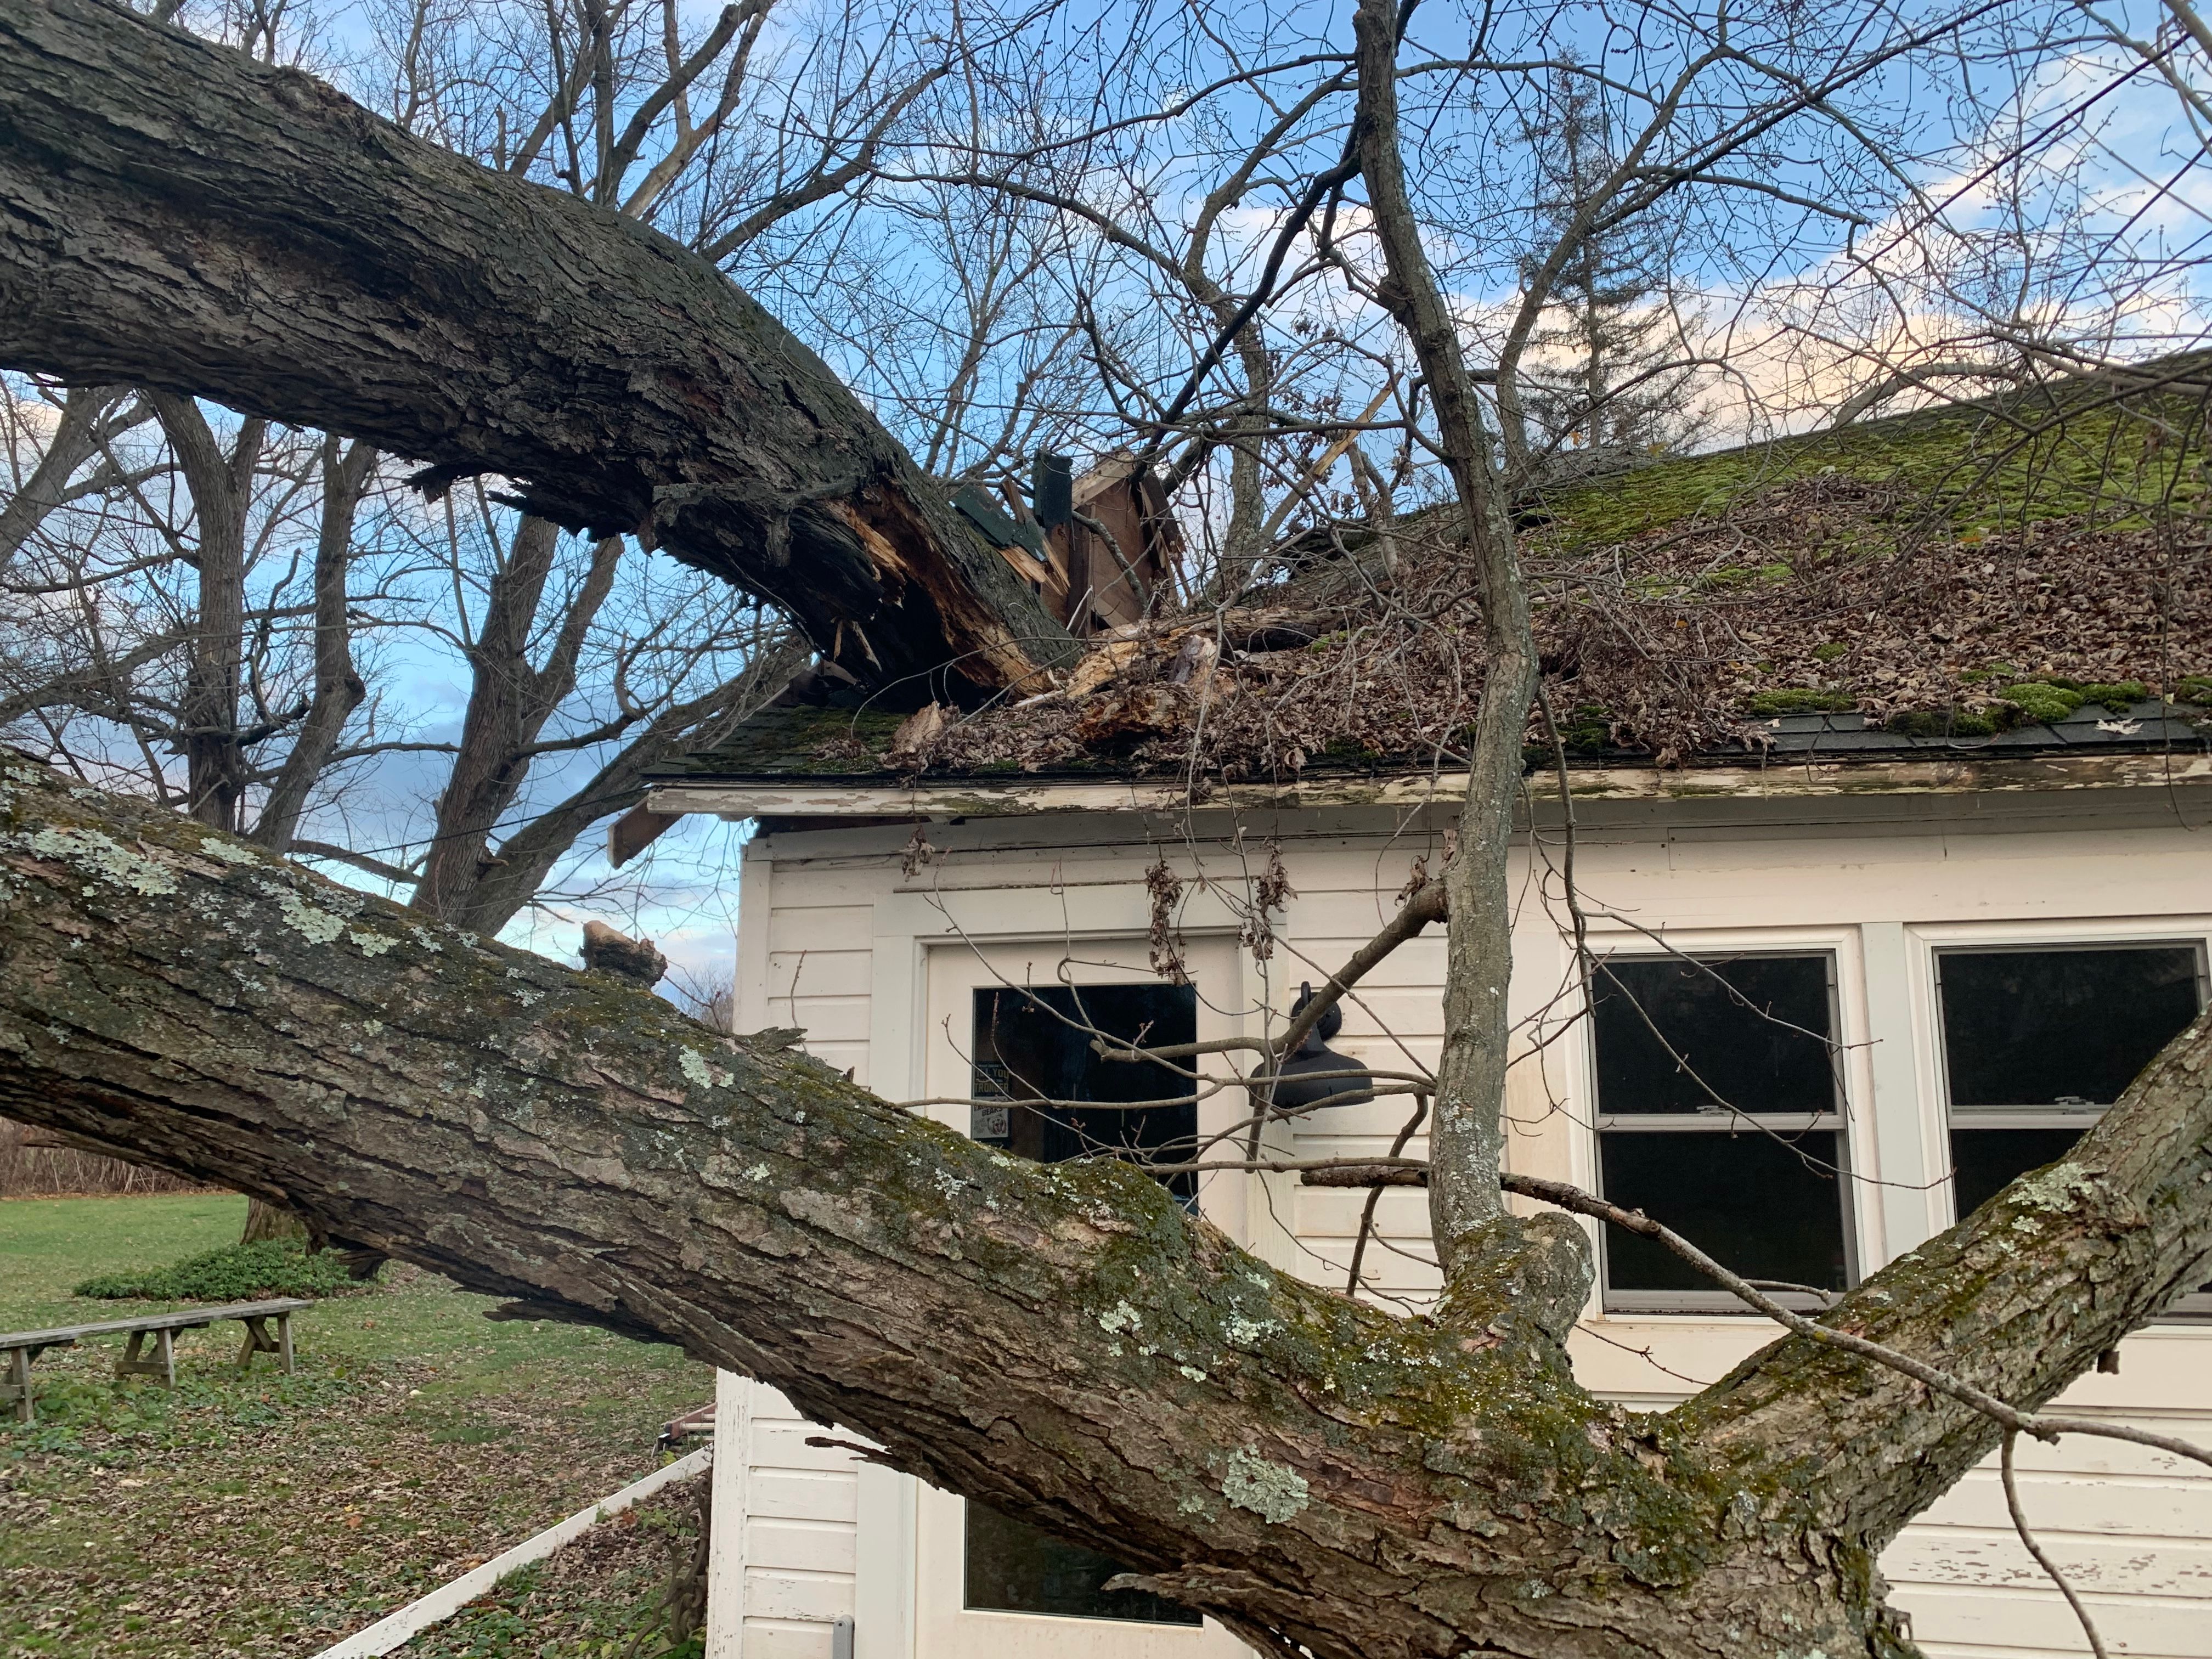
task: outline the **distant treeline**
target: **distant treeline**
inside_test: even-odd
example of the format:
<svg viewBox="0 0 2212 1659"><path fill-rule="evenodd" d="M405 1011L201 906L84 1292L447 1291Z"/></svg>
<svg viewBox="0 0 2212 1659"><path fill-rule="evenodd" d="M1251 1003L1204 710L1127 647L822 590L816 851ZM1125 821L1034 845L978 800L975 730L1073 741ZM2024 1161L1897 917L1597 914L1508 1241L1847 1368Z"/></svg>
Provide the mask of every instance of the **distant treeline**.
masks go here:
<svg viewBox="0 0 2212 1659"><path fill-rule="evenodd" d="M131 1163L55 1144L45 1132L0 1116L0 1199L36 1195L172 1193L202 1189L199 1183Z"/></svg>

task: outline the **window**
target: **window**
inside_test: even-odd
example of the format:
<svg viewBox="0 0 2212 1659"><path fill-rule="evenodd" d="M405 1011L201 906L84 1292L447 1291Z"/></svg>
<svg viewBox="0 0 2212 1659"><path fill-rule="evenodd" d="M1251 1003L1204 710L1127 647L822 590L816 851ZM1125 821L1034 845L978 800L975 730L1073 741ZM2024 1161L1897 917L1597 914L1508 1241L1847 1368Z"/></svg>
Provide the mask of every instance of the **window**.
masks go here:
<svg viewBox="0 0 2212 1659"><path fill-rule="evenodd" d="M2150 1060L2195 1018L2203 1005L2204 963L2199 945L2170 944L1944 950L1936 955L1955 1212L1967 1216L2019 1175L2062 1158Z"/></svg>
<svg viewBox="0 0 2212 1659"><path fill-rule="evenodd" d="M1158 1063L1107 1060L1091 1049L1094 1030L1124 1042L1167 1045L1196 1041L1196 990L1154 981L1109 987L981 988L974 992L971 1094L975 1100L1006 1103L971 1107L971 1136L1047 1163L1119 1150L1163 1161L1187 1161L1196 1146L1197 1105L1186 1079ZM1198 1626L1200 1615L1148 1593L1102 1588L1128 1567L970 1501L964 1504L964 1605L975 1609L1172 1625ZM1196 1209L1196 1177L1187 1171L1162 1178L1187 1207Z"/></svg>
<svg viewBox="0 0 2212 1659"><path fill-rule="evenodd" d="M1196 1147L1197 1104L1187 1079L1162 1064L1107 1059L1092 1049L1094 1030L1127 1042L1171 1046L1196 1041L1196 994L1194 988L1157 983L1092 987L986 988L975 991L972 1097L1007 1104L971 1109L971 1135L1027 1158L1048 1163L1119 1151L1169 1161L1188 1161ZM1195 1204L1196 1178L1185 1171L1165 1177L1165 1184L1188 1205ZM1099 1102L1096 1108L1043 1103Z"/></svg>
<svg viewBox="0 0 2212 1659"><path fill-rule="evenodd" d="M1852 1279L1842 1101L1835 1051L1832 959L1826 954L1764 954L1705 958L1608 958L1592 976L1601 1189L1610 1201L1647 1212L1747 1279L1820 1291L1844 1289ZM1614 1311L1742 1310L1742 1304L1654 1242L1608 1227L1604 1237L1604 1304ZM1814 1306L1821 1298L1784 1291L1779 1300Z"/></svg>
<svg viewBox="0 0 2212 1659"><path fill-rule="evenodd" d="M972 1609L1197 1626L1201 1615L1146 1591L1104 1591L1106 1582L1131 1569L1103 1555L1059 1540L1021 1522L1001 1515L972 1501L965 1502L964 1606Z"/></svg>

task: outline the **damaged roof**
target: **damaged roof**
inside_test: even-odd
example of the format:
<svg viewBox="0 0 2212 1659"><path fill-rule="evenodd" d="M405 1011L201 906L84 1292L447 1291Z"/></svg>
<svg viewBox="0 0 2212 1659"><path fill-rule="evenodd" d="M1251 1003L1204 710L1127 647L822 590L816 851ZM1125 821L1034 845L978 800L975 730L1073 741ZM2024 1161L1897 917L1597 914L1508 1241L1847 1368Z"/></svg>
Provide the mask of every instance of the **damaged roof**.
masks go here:
<svg viewBox="0 0 2212 1659"><path fill-rule="evenodd" d="M2191 361L1924 411L1715 453L1666 459L1564 486L1524 502L1522 550L1558 739L1576 767L1695 768L1788 759L2206 752L2212 717L2212 537L2208 537L2202 364ZM720 743L661 769L659 785L805 780L844 787L976 780L1185 780L1197 788L1452 768L1481 695L1474 586L1441 512L1305 532L1246 590L1098 640L1048 688L1012 690L975 710L886 711L858 695L764 710ZM1532 764L1552 753L1540 716L1529 729Z"/></svg>

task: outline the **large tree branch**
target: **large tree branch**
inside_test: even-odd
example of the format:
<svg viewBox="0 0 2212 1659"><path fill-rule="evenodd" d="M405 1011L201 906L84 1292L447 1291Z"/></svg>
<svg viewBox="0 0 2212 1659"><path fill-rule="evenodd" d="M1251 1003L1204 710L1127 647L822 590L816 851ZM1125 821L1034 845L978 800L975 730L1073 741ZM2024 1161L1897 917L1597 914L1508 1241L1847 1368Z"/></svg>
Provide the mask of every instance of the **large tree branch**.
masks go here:
<svg viewBox="0 0 2212 1659"><path fill-rule="evenodd" d="M2204 1015L2168 1048L2063 1160L2019 1180L1955 1228L1887 1266L1822 1316L1820 1323L1916 1357L2019 1410L2035 1412L2120 1340L2202 1283L2212 1261L2212 1014ZM1766 1478L1811 1481L1837 1525L1856 1530L1876 1550L1999 1443L1998 1420L1962 1401L1934 1395L1917 1379L1800 1334L1756 1355L1686 1408L1683 1422L1729 1462ZM1848 1459L1850 1479L1832 1478Z"/></svg>
<svg viewBox="0 0 2212 1659"><path fill-rule="evenodd" d="M430 464L429 484L487 471L518 480L531 511L603 534L632 532L787 608L821 648L863 680L878 685L951 669L969 687L1008 686L1073 653L1073 643L1000 556L969 535L891 436L809 349L698 255L614 212L483 167L414 137L296 70L265 66L100 0L20 0L0 11L0 362L81 379L126 380L342 434Z"/></svg>
<svg viewBox="0 0 2212 1659"><path fill-rule="evenodd" d="M1796 1652L1889 1654L1871 1563L1888 1529L1991 1443L1989 1419L1867 1358L1792 1336L1667 1419L1635 1419L1579 1391L1558 1345L1580 1301L1540 1274L1547 1251L1493 1252L1484 1281L1455 1280L1463 1319L1403 1321L1267 1268L1124 1164L1031 1165L899 1111L771 1040L724 1039L641 991L513 951L314 877L151 804L112 800L20 759L0 762L0 1106L10 1115L284 1204L324 1236L414 1261L528 1304L650 1337L775 1383L811 1414L878 1437L894 1464L1129 1562L1171 1594L1326 1659L1444 1659L1472 1650L1595 1659L1628 1650L1668 1659ZM2212 1018L2177 1043L2070 1157L1876 1278L1822 1322L1884 1342L2002 1397L2033 1406L2200 1273L2212 1249Z"/></svg>
<svg viewBox="0 0 2212 1659"><path fill-rule="evenodd" d="M1530 1549L1564 1562L1589 1492L1641 1492L1668 1510L1639 1547L1656 1550L1681 1516L1608 1412L1574 1387L1557 1344L1502 1299L1481 1341L1388 1316L1266 1267L1125 1164L1048 1168L1011 1158L891 1107L775 1044L722 1038L642 991L507 949L312 876L153 805L106 799L17 759L1 774L0 1109L150 1163L219 1177L301 1215L319 1234L428 1266L479 1288L684 1348L776 1385L810 1413L876 1436L894 1463L1176 1581L1176 1594L1298 1639L1329 1659L1459 1652L1469 1616L1539 1632L1555 1606L1510 1607ZM1437 1575L1442 1608L1416 1597L1395 1536L1422 1537L1420 1577Z"/></svg>

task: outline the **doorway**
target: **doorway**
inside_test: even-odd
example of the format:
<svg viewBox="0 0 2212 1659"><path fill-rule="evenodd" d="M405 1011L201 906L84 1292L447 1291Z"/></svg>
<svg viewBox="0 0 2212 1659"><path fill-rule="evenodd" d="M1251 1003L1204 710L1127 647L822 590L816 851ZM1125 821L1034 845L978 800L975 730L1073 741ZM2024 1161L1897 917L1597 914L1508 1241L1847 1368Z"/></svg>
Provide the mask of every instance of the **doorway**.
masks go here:
<svg viewBox="0 0 2212 1659"><path fill-rule="evenodd" d="M967 1106L933 1108L951 1125L1015 1154L1043 1161L1115 1155L1146 1165L1187 1163L1203 1136L1227 1128L1247 1110L1242 1089L1214 1089L1159 1064L1111 1060L1091 1047L1095 1037L1164 1045L1229 1036L1240 1029L1241 963L1227 941L1193 941L1188 952L1193 983L1178 987L1151 973L1141 939L944 947L932 952L928 972L927 1093L937 1098L968 1098ZM1233 1659L1249 1651L1218 1626L1154 1595L1103 1588L1123 1564L1054 1539L1018 1520L924 1486L916 1510L916 1659ZM1235 1176L1164 1170L1158 1177L1186 1207L1241 1237L1245 1182ZM1218 1056L1193 1068L1216 1079L1233 1073Z"/></svg>

